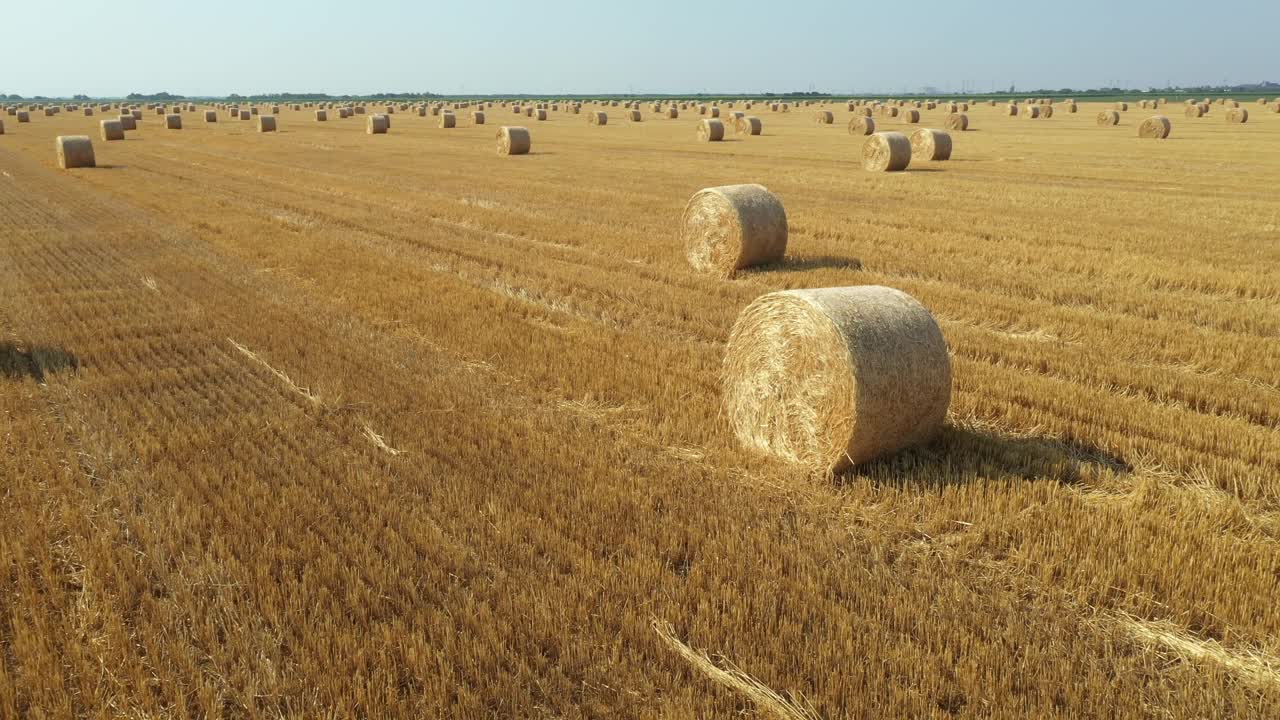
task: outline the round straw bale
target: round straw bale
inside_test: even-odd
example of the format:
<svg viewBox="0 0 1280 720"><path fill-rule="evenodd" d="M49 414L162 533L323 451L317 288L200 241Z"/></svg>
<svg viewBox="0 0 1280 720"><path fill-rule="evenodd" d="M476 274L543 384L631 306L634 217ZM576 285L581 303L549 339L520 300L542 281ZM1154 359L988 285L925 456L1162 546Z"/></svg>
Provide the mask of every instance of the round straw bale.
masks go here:
<svg viewBox="0 0 1280 720"><path fill-rule="evenodd" d="M1249 114L1247 109L1240 107L1229 107L1225 114L1225 118L1228 123L1238 124L1242 124L1248 121Z"/></svg>
<svg viewBox="0 0 1280 720"><path fill-rule="evenodd" d="M182 129L182 119L181 115L173 114L169 114L165 116L166 129Z"/></svg>
<svg viewBox="0 0 1280 720"><path fill-rule="evenodd" d="M529 131L525 127L509 126L502 126L497 133L497 154L502 155L520 155L529 153L531 145L531 139Z"/></svg>
<svg viewBox="0 0 1280 720"><path fill-rule="evenodd" d="M848 132L852 135L857 135L866 136L875 133L875 122L873 118L861 115L855 115L848 124Z"/></svg>
<svg viewBox="0 0 1280 720"><path fill-rule="evenodd" d="M217 114L215 110L206 110L204 113L204 119L206 123L217 123ZM324 111L318 111L318 113L322 113Z"/></svg>
<svg viewBox="0 0 1280 720"><path fill-rule="evenodd" d="M55 143L58 164L60 168L65 169L87 167L96 167L94 151L92 146L91 139L87 136L57 136Z"/></svg>
<svg viewBox="0 0 1280 720"><path fill-rule="evenodd" d="M94 115L94 109L90 107L85 107L83 110L83 115L87 117Z"/></svg>
<svg viewBox="0 0 1280 720"><path fill-rule="evenodd" d="M141 121L143 118L143 114L142 110L138 108L131 109L131 113L136 120Z"/></svg>
<svg viewBox="0 0 1280 720"><path fill-rule="evenodd" d="M136 130L137 126L137 119L131 114L123 114L118 117L122 127L125 131Z"/></svg>
<svg viewBox="0 0 1280 720"><path fill-rule="evenodd" d="M100 133L103 141L108 141L123 140L125 137L124 129L119 119L105 119L100 122Z"/></svg>
<svg viewBox="0 0 1280 720"><path fill-rule="evenodd" d="M478 111L472 111L471 115L472 119L473 125L484 125L486 119L485 112L476 110Z"/></svg>
<svg viewBox="0 0 1280 720"><path fill-rule="evenodd" d="M546 109L536 109L532 116L536 121L544 121L548 119L548 114Z"/></svg>
<svg viewBox="0 0 1280 720"><path fill-rule="evenodd" d="M1096 119L1097 126L1111 126L1118 125L1120 117L1118 112L1113 110L1099 112Z"/></svg>
<svg viewBox="0 0 1280 720"><path fill-rule="evenodd" d="M911 134L910 139L912 159L917 159L933 161L944 161L950 158L952 150L952 142L948 133L940 130L925 128L919 128Z"/></svg>
<svg viewBox="0 0 1280 720"><path fill-rule="evenodd" d="M350 109L343 107L339 107L339 119L345 119L351 117L352 113Z"/></svg>
<svg viewBox="0 0 1280 720"><path fill-rule="evenodd" d="M815 120L817 124L833 124L834 120L834 116L832 112L828 111L818 111L815 115Z"/></svg>
<svg viewBox="0 0 1280 720"><path fill-rule="evenodd" d="M707 118L700 121L697 130L697 139L701 142L715 142L722 141L724 136L724 125L720 120Z"/></svg>
<svg viewBox="0 0 1280 720"><path fill-rule="evenodd" d="M386 134L389 127L389 121L387 116L378 114L367 115L366 122L366 134Z"/></svg>
<svg viewBox="0 0 1280 720"><path fill-rule="evenodd" d="M29 111L16 111L16 122L20 123L30 123L30 118Z"/></svg>
<svg viewBox="0 0 1280 720"><path fill-rule="evenodd" d="M252 119L253 115L250 111L246 110L241 110L239 113L239 119L242 121L248 121Z"/></svg>
<svg viewBox="0 0 1280 720"><path fill-rule="evenodd" d="M1124 112L1128 110L1128 102L1116 102L1113 109L1117 111Z"/></svg>
<svg viewBox="0 0 1280 720"><path fill-rule="evenodd" d="M1054 113L1054 106L1050 104L1046 104L1039 108L1040 112L1042 118L1047 119L1052 117Z"/></svg>
<svg viewBox="0 0 1280 720"><path fill-rule="evenodd" d="M323 109L318 109L314 111L314 115L315 121L322 122L327 121L327 111Z"/></svg>
<svg viewBox="0 0 1280 720"><path fill-rule="evenodd" d="M761 135L762 131L762 121L757 116L746 116L735 120L735 132L739 134L752 135Z"/></svg>
<svg viewBox="0 0 1280 720"><path fill-rule="evenodd" d="M1011 117L1019 115L1019 106L1013 103L1009 103L1006 107L1006 114Z"/></svg>
<svg viewBox="0 0 1280 720"><path fill-rule="evenodd" d="M630 121L637 122L642 122L642 114L640 110L636 109L633 109L628 112L628 116Z"/></svg>
<svg viewBox="0 0 1280 720"><path fill-rule="evenodd" d="M1025 106L1022 110L1022 116L1027 119L1037 119L1041 117L1043 108L1041 105L1034 104Z"/></svg>
<svg viewBox="0 0 1280 720"><path fill-rule="evenodd" d="M258 119L257 128L258 132L262 133L273 132L277 131L277 118L272 115L260 115Z"/></svg>
<svg viewBox="0 0 1280 720"><path fill-rule="evenodd" d="M1189 118L1198 118L1203 116L1203 107L1197 104L1189 104L1185 106L1184 115Z"/></svg>
<svg viewBox="0 0 1280 720"><path fill-rule="evenodd" d="M696 271L730 278L739 270L756 265L780 261L785 256L788 234L786 213L780 200L761 184L742 184L703 189L691 197L682 215L680 235L688 261Z"/></svg>
<svg viewBox="0 0 1280 720"><path fill-rule="evenodd" d="M588 125L606 125L608 118L607 113L603 111L592 111L587 114Z"/></svg>
<svg viewBox="0 0 1280 720"><path fill-rule="evenodd" d="M443 111L439 117L438 124L438 128L452 128L456 127L456 117L452 111Z"/></svg>
<svg viewBox="0 0 1280 720"><path fill-rule="evenodd" d="M744 446L820 472L837 472L930 439L941 430L951 398L951 368L945 339L931 313L907 293L881 286L781 290L758 297L741 313L734 325L725 352L722 378L725 407L733 432Z"/></svg>
<svg viewBox="0 0 1280 720"><path fill-rule="evenodd" d="M920 111L913 108L906 108L902 112L903 121L908 124L915 124L920 122Z"/></svg>
<svg viewBox="0 0 1280 720"><path fill-rule="evenodd" d="M667 109L665 114L668 119L677 119L679 116L679 111L677 107L673 105Z"/></svg>
<svg viewBox="0 0 1280 720"><path fill-rule="evenodd" d="M1160 139L1164 139L1169 136L1171 129L1171 123L1167 117L1161 115L1157 115L1148 118L1141 122L1137 130L1139 138Z"/></svg>
<svg viewBox="0 0 1280 720"><path fill-rule="evenodd" d="M890 117L898 117L900 112L899 107L895 106L888 106L885 110L886 114Z"/></svg>
<svg viewBox="0 0 1280 720"><path fill-rule="evenodd" d="M709 116L712 118L719 118L721 115L721 111L719 107L711 107L709 110Z"/></svg>
<svg viewBox="0 0 1280 720"><path fill-rule="evenodd" d="M968 128L968 118L966 114L957 112L952 112L945 117L944 122L944 127L950 131L966 131Z"/></svg>
<svg viewBox="0 0 1280 720"><path fill-rule="evenodd" d="M877 132L868 136L863 146L863 168L874 172L901 171L907 169L912 157L912 144L906 135L896 132Z"/></svg>

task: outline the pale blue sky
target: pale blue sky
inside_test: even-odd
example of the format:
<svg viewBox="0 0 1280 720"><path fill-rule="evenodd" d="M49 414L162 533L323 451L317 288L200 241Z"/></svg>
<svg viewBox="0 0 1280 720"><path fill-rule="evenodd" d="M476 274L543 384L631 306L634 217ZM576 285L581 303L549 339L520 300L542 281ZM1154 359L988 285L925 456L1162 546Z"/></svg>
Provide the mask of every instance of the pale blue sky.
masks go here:
<svg viewBox="0 0 1280 720"><path fill-rule="evenodd" d="M815 89L838 93L903 93L931 86L947 91L982 93L993 88L1136 87L1280 81L1280 62L1273 37L1280 24L1280 0L1165 0L1161 2L1001 0L973 3L956 0L915 0L909 3L791 2L772 0L597 0L582 3L563 0L414 2L410 0L317 1L289 0L31 0L5 3L0 15L0 93L121 95L132 91L216 95L288 91L350 94L392 91L431 91L441 93L776 92Z"/></svg>

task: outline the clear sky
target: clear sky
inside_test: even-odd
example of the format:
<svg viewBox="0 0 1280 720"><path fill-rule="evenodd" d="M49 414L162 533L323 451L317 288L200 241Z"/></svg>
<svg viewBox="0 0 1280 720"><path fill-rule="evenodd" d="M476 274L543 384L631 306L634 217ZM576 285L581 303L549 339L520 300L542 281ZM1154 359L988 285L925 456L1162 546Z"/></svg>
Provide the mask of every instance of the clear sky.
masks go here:
<svg viewBox="0 0 1280 720"><path fill-rule="evenodd" d="M526 0L343 0L14 0L0 9L0 93L119 96L133 91L204 95L247 94L288 91L340 94L404 91L543 94L625 92L713 93L818 90L842 94L911 92L930 86L943 91L982 92L997 88L1129 87L1280 81L1280 62L1275 37L1280 21L1280 0L1166 0L1140 3L1129 0L978 0L919 0L883 3L767 0Z"/></svg>

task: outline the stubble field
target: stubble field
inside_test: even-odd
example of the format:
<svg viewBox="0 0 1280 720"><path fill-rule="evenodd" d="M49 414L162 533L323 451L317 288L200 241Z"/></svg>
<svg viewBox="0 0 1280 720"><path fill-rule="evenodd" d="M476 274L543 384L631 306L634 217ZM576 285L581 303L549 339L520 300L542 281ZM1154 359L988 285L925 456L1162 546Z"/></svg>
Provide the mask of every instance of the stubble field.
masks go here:
<svg viewBox="0 0 1280 720"><path fill-rule="evenodd" d="M1094 126L1098 104L1035 121L976 106L950 160L891 174L866 173L842 102L832 126L815 125L810 111L762 112L764 136L696 144L696 114L629 124L615 107L603 128L560 110L540 123L494 105L483 128L396 113L388 136L366 136L363 117L316 123L309 112L281 112L279 133L187 112L180 132L149 113L124 142L99 141L96 116L33 117L0 140L0 717L725 718L747 713L836 718L1274 717L1280 695L1280 115L1252 107L1247 125L1183 118L1174 104L1168 141L1138 140L1135 125L1152 113L1132 107L1112 129ZM918 298L941 322L956 379L947 430L934 443L826 480L740 450L721 411L719 374L725 339L740 309L772 289L865 284L892 285ZM758 181L783 199L791 227L787 262L722 281L692 273L675 234L684 202L701 187ZM99 168L60 172L53 162L57 134L93 135ZM719 669L739 669L785 702L757 701L689 658L704 649ZM497 157L492 136L502 123L531 128L531 155ZM923 126L941 127L939 110L923 112ZM910 128L877 115L880 130Z"/></svg>

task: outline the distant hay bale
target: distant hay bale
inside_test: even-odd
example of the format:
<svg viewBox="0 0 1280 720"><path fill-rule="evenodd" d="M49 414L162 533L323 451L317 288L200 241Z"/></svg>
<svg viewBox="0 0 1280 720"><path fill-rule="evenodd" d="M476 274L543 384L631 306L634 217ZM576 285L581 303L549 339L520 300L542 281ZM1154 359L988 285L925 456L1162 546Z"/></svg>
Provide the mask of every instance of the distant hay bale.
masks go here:
<svg viewBox="0 0 1280 720"><path fill-rule="evenodd" d="M18 123L30 123L30 118L29 111L17 111L15 114L17 124Z"/></svg>
<svg viewBox="0 0 1280 720"><path fill-rule="evenodd" d="M895 117L895 118L899 116L900 111L898 106L887 106L885 109L885 113L890 117Z"/></svg>
<svg viewBox="0 0 1280 720"><path fill-rule="evenodd" d="M1184 115L1189 118L1199 118L1203 116L1204 112L1202 106L1195 104L1189 104L1185 106Z"/></svg>
<svg viewBox="0 0 1280 720"><path fill-rule="evenodd" d="M1116 111L1123 112L1128 111L1128 102L1116 102L1113 109Z"/></svg>
<svg viewBox="0 0 1280 720"><path fill-rule="evenodd" d="M756 184L742 184L703 189L691 197L682 215L680 235L688 261L696 271L731 278L739 271L752 266L780 261L785 255L788 237L787 217L781 201L764 186Z"/></svg>
<svg viewBox="0 0 1280 720"><path fill-rule="evenodd" d="M710 107L709 113L711 118L719 118L721 115L721 111L719 107Z"/></svg>
<svg viewBox="0 0 1280 720"><path fill-rule="evenodd" d="M642 122L642 114L640 110L636 109L631 109L628 113L629 120L633 122Z"/></svg>
<svg viewBox="0 0 1280 720"><path fill-rule="evenodd" d="M339 118L342 119L350 118L353 113L349 108L341 107L337 110L339 110Z"/></svg>
<svg viewBox="0 0 1280 720"><path fill-rule="evenodd" d="M925 128L918 128L911 134L910 139L912 159L916 159L932 161L948 161L952 152L952 141L948 133L940 130Z"/></svg>
<svg viewBox="0 0 1280 720"><path fill-rule="evenodd" d="M944 122L944 126L947 130L959 132L968 130L968 118L966 114L957 112L952 112L945 117Z"/></svg>
<svg viewBox="0 0 1280 720"><path fill-rule="evenodd" d="M837 472L932 439L942 428L950 402L952 373L946 343L936 321L926 308L906 293L879 285L778 291L758 297L736 319L727 344L722 371L723 398L730 425L742 446L823 473Z"/></svg>
<svg viewBox="0 0 1280 720"><path fill-rule="evenodd" d="M0 119L0 135L4 135L4 124L2 119Z"/></svg>
<svg viewBox="0 0 1280 720"><path fill-rule="evenodd" d="M536 109L532 116L536 121L544 121L548 119L548 114L546 109Z"/></svg>
<svg viewBox="0 0 1280 720"><path fill-rule="evenodd" d="M206 123L217 123L217 114L215 110L206 110L204 113L204 119ZM324 111L319 111L317 112L321 113Z"/></svg>
<svg viewBox="0 0 1280 720"><path fill-rule="evenodd" d="M1228 123L1237 124L1247 123L1249 116L1248 110L1244 107L1228 107L1224 117Z"/></svg>
<svg viewBox="0 0 1280 720"><path fill-rule="evenodd" d="M94 115L94 109L90 107L84 107L83 110L83 115L87 117Z"/></svg>
<svg viewBox="0 0 1280 720"><path fill-rule="evenodd" d="M869 118L873 117L873 109L869 106L863 106L854 110L855 115Z"/></svg>
<svg viewBox="0 0 1280 720"><path fill-rule="evenodd" d="M852 135L868 136L875 132L875 122L873 118L862 115L856 115L848 122L848 132Z"/></svg>
<svg viewBox="0 0 1280 720"><path fill-rule="evenodd" d="M757 116L746 116L735 120L735 132L738 134L757 136L762 133L762 121Z"/></svg>
<svg viewBox="0 0 1280 720"><path fill-rule="evenodd" d="M672 105L666 110L665 114L668 119L677 119L679 116L679 111L676 106Z"/></svg>
<svg viewBox="0 0 1280 720"><path fill-rule="evenodd" d="M1027 119L1037 119L1041 117L1043 109L1041 105L1034 104L1025 106L1021 111L1022 116Z"/></svg>
<svg viewBox="0 0 1280 720"><path fill-rule="evenodd" d="M608 118L607 113L603 111L591 111L587 115L588 124L593 125L603 126L607 124Z"/></svg>
<svg viewBox="0 0 1280 720"><path fill-rule="evenodd" d="M485 112L481 111L473 111L471 114L471 118L474 125L484 125L486 119Z"/></svg>
<svg viewBox="0 0 1280 720"><path fill-rule="evenodd" d="M718 142L723 140L724 134L724 125L719 119L703 119L699 122L696 135L699 142Z"/></svg>
<svg viewBox="0 0 1280 720"><path fill-rule="evenodd" d="M366 124L366 133L371 135L374 134L387 134L389 126L389 120L387 116L379 114L367 115Z"/></svg>
<svg viewBox="0 0 1280 720"><path fill-rule="evenodd" d="M125 137L124 127L119 119L105 119L100 122L100 134L103 141L110 141L123 140Z"/></svg>
<svg viewBox="0 0 1280 720"><path fill-rule="evenodd" d="M315 121L319 122L323 122L327 121L327 111L323 109L318 109L314 111L314 117Z"/></svg>
<svg viewBox="0 0 1280 720"><path fill-rule="evenodd" d="M443 129L454 128L456 127L456 117L452 111L443 111L439 117L438 123L438 127Z"/></svg>
<svg viewBox="0 0 1280 720"><path fill-rule="evenodd" d="M1112 110L1099 112L1096 118L1096 124L1099 126L1113 126L1118 125L1120 118L1119 112Z"/></svg>
<svg viewBox="0 0 1280 720"><path fill-rule="evenodd" d="M1042 118L1047 119L1052 117L1054 113L1054 106L1051 104L1047 104L1039 107L1040 113Z"/></svg>
<svg viewBox="0 0 1280 720"><path fill-rule="evenodd" d="M57 161L60 168L64 169L96 167L95 157L91 139L87 136L81 135L77 136L57 136L55 142Z"/></svg>
<svg viewBox="0 0 1280 720"><path fill-rule="evenodd" d="M1171 123L1167 117L1161 115L1157 115L1145 119L1138 127L1138 137L1152 139L1164 139L1169 136L1171 129Z"/></svg>
<svg viewBox="0 0 1280 720"><path fill-rule="evenodd" d="M167 114L165 108L161 107L155 107L155 114L159 116L163 116ZM53 114L51 113L45 113L48 114Z"/></svg>
<svg viewBox="0 0 1280 720"><path fill-rule="evenodd" d="M906 135L896 132L877 132L868 136L863 146L863 166L865 170L876 172L895 172L904 170L908 167L912 157L912 144Z"/></svg>
<svg viewBox="0 0 1280 720"><path fill-rule="evenodd" d="M834 116L832 112L828 111L818 111L815 115L815 120L817 124L833 124L834 120Z"/></svg>
<svg viewBox="0 0 1280 720"><path fill-rule="evenodd" d="M253 115L251 111L245 110L241 110L239 113L239 119L242 121L248 121L252 119Z"/></svg>
<svg viewBox="0 0 1280 720"><path fill-rule="evenodd" d="M1073 114L1078 112L1078 107L1074 101L1069 101L1063 104L1063 108L1068 114Z"/></svg>
<svg viewBox="0 0 1280 720"><path fill-rule="evenodd" d="M165 124L167 129L176 130L182 129L182 116L175 114L169 114L165 116Z"/></svg>
<svg viewBox="0 0 1280 720"><path fill-rule="evenodd" d="M1019 106L1013 103L1009 103L1006 107L1006 114L1011 117L1019 115Z"/></svg>
<svg viewBox="0 0 1280 720"><path fill-rule="evenodd" d="M258 132L262 133L273 132L277 131L277 118L272 115L260 115L258 119L257 128Z"/></svg>
<svg viewBox="0 0 1280 720"><path fill-rule="evenodd" d="M529 132L525 127L511 126L503 126L498 131L496 135L497 142L496 146L498 155L518 155L527 154L531 147L531 137Z"/></svg>
<svg viewBox="0 0 1280 720"><path fill-rule="evenodd" d="M131 114L121 114L118 119L120 122L123 129L127 131L136 130L137 126L137 119Z"/></svg>
<svg viewBox="0 0 1280 720"><path fill-rule="evenodd" d="M915 124L920 122L920 111L913 108L906 108L902 112L903 121L908 124Z"/></svg>

